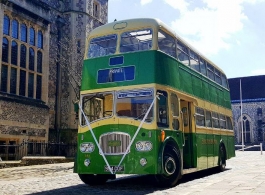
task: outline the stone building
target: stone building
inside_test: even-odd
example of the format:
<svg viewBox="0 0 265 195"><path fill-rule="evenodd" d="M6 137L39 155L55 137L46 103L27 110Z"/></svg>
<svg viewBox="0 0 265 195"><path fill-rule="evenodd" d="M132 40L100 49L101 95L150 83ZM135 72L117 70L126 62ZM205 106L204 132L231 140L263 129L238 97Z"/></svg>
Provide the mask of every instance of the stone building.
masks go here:
<svg viewBox="0 0 265 195"><path fill-rule="evenodd" d="M73 137L67 140L67 136L60 136L77 129L77 123L73 104L78 98L81 70L85 43L85 39L90 31L94 28L107 22L108 0L0 0L0 41L1 45L0 68L0 145L21 145L26 142L41 143L50 141L59 142L63 142L75 141ZM13 157L16 159L20 157Z"/></svg>
<svg viewBox="0 0 265 195"><path fill-rule="evenodd" d="M235 139L236 144L242 144L242 126L243 128L243 137L245 145L250 145L259 144L265 141L265 75L260 76L254 76L248 77L234 78L228 79L230 88L233 116L234 121ZM242 98L242 118L241 115L241 100ZM242 93L240 93L240 82L241 80L241 89ZM240 99L240 94L242 94L241 97Z"/></svg>

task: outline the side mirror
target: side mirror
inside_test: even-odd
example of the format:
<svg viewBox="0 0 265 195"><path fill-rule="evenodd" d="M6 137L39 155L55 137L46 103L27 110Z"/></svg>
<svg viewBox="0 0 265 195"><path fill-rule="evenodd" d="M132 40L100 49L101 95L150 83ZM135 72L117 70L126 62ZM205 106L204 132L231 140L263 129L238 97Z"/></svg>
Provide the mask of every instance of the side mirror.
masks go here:
<svg viewBox="0 0 265 195"><path fill-rule="evenodd" d="M78 101L74 103L74 111L78 113L79 111L79 101Z"/></svg>

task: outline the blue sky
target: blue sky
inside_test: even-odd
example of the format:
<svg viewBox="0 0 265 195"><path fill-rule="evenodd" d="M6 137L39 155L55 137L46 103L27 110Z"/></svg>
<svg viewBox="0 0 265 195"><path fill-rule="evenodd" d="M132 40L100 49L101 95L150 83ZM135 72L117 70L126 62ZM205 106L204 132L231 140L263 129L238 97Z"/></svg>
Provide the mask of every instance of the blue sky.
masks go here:
<svg viewBox="0 0 265 195"><path fill-rule="evenodd" d="M217 65L225 72L228 78L242 77L258 75L265 75L265 0L109 0L108 22L125 19L146 17L151 18L158 18L168 25L180 36Z"/></svg>

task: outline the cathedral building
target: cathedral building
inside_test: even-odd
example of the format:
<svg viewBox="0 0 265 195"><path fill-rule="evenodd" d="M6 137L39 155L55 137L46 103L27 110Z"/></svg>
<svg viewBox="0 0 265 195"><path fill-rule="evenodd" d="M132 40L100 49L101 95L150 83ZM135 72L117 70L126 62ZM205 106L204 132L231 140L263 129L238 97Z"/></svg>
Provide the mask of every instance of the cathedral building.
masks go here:
<svg viewBox="0 0 265 195"><path fill-rule="evenodd" d="M82 62L85 48L85 40L91 30L94 28L107 23L108 7L108 0L0 0L0 44L1 42L0 70L0 145L22 145L28 142L34 143L61 142L76 142L71 134L76 134L77 124L76 116L73 103L78 100L81 75ZM3 152L0 148L0 155L3 159ZM17 155L14 159L19 159Z"/></svg>

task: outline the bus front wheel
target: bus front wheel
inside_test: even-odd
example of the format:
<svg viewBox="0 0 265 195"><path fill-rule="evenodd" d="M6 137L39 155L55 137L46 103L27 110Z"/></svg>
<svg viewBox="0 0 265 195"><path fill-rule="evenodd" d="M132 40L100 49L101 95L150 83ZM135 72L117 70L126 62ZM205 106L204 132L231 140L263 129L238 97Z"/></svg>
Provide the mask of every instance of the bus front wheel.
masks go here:
<svg viewBox="0 0 265 195"><path fill-rule="evenodd" d="M164 151L163 158L163 162L162 169L163 173L161 174L155 175L156 180L159 185L163 187L172 187L176 185L180 177L181 162L180 159L180 152L176 148L171 146L167 146Z"/></svg>
<svg viewBox="0 0 265 195"><path fill-rule="evenodd" d="M106 174L78 174L80 179L86 184L89 185L100 185L105 184L108 179L111 179L111 176Z"/></svg>

